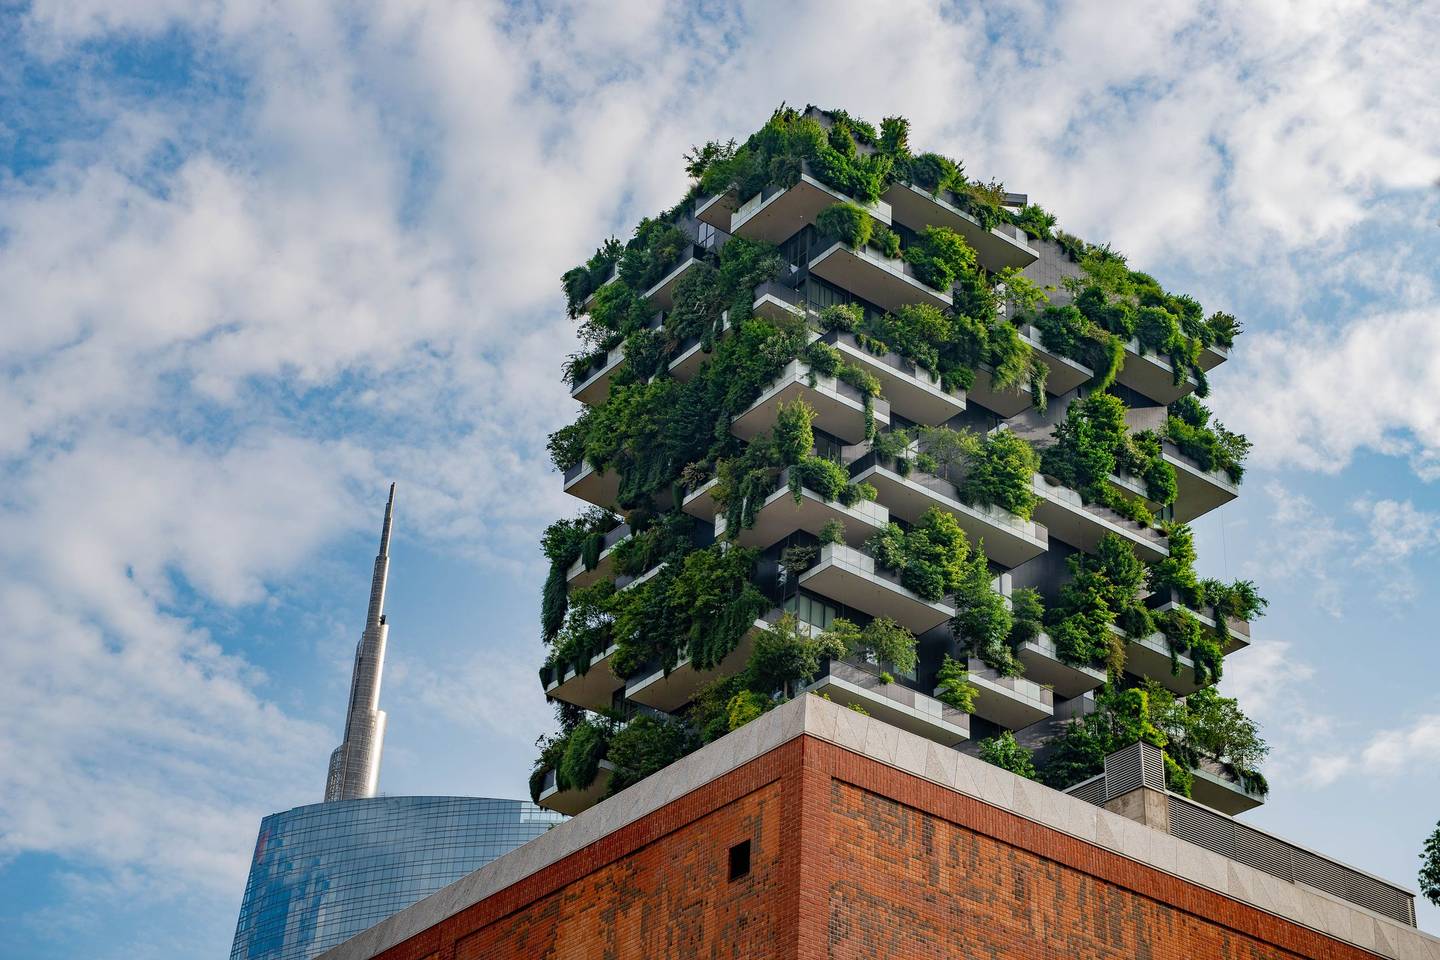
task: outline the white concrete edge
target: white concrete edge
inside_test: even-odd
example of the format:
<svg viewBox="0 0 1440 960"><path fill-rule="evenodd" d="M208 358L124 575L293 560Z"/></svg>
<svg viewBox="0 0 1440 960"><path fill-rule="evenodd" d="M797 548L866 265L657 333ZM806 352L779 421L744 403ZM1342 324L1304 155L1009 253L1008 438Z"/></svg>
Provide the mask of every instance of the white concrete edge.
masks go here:
<svg viewBox="0 0 1440 960"><path fill-rule="evenodd" d="M781 706L398 913L321 955L319 960L367 960L795 738L804 733L930 781L1342 941L1395 960L1440 960L1440 939L1302 885L1290 883L939 744L821 698L806 695Z"/></svg>

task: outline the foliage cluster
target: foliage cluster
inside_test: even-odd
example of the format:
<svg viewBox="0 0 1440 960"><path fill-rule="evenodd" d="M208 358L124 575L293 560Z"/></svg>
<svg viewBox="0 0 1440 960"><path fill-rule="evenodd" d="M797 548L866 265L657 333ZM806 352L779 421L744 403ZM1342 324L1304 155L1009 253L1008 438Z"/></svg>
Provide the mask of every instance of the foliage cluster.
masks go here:
<svg viewBox="0 0 1440 960"><path fill-rule="evenodd" d="M733 676L718 678L701 690L688 717L702 742L709 742L735 729L791 697L818 675L826 660L862 657L907 673L916 664L915 636L889 619L879 618L862 628L844 618L834 620L829 630L821 631L799 621L793 614L786 614L758 636L746 668Z"/></svg>
<svg viewBox="0 0 1440 960"><path fill-rule="evenodd" d="M1074 723L1050 742L1051 749L1041 772L1041 781L1061 790L1103 772L1104 756L1140 741L1165 749L1168 788L1189 797L1195 769L1211 763L1237 779L1246 789L1263 796L1269 788L1259 767L1270 750L1254 722L1243 713L1234 699L1222 697L1211 687L1182 698L1177 698L1153 680L1142 685L1123 689L1109 684L1097 696L1097 709Z"/></svg>
<svg viewBox="0 0 1440 960"><path fill-rule="evenodd" d="M801 399L778 407L775 427L770 432L754 438L744 450L719 462L713 496L725 516L727 535L732 538L753 525L756 513L769 495L774 492L783 472L788 471L789 486L798 504L802 489L808 489L825 499L850 506L862 500L873 500L877 494L872 485L852 483L845 468L832 461L814 454L813 420L815 411Z"/></svg>
<svg viewBox="0 0 1440 960"><path fill-rule="evenodd" d="M1038 776L1030 751L1019 744L1013 733L1007 730L997 736L981 740L978 745L980 759L1033 781Z"/></svg>
<svg viewBox="0 0 1440 960"><path fill-rule="evenodd" d="M1196 461L1202 470L1209 472L1218 470L1225 471L1232 483L1239 484L1243 478L1245 460L1251 448L1251 443L1244 435L1231 432L1219 421L1212 421L1211 412L1195 397L1187 395L1170 404L1165 436L1186 456Z"/></svg>
<svg viewBox="0 0 1440 960"><path fill-rule="evenodd" d="M762 128L736 149L711 143L692 152L689 169L702 195L718 194L733 190L742 202L772 186L789 187L798 182L806 167L816 179L861 203L871 203L879 199L889 182L892 162L890 156L873 149L877 139L874 128L839 111L831 111L829 129L816 118L782 105Z"/></svg>
<svg viewBox="0 0 1440 960"><path fill-rule="evenodd" d="M970 547L966 536L954 516L935 507L929 507L908 530L893 522L884 530L873 535L866 543L878 566L897 572L903 585L925 600L937 602L960 587L965 582L966 562L970 555Z"/></svg>
<svg viewBox="0 0 1440 960"><path fill-rule="evenodd" d="M1062 587L1058 602L1050 612L1048 632L1062 661L1079 665L1106 665L1114 677L1123 670L1125 655L1124 637L1144 637L1153 632L1152 614L1138 598L1146 579L1146 568L1127 541L1115 534L1106 534L1101 538L1093 555L1075 553L1067 562L1073 579Z"/></svg>
<svg viewBox="0 0 1440 960"><path fill-rule="evenodd" d="M1197 382L1196 392L1203 397L1208 393L1208 381L1198 359L1203 348L1232 343L1240 328L1232 315L1217 312L1207 319L1200 304L1189 296L1168 293L1151 275L1129 269L1123 256L1109 248L1087 245L1079 258L1082 275L1066 279L1065 286L1073 296L1073 304L1047 309L1037 323L1047 346L1094 369L1096 388L1108 387L1118 372L1126 344L1134 339L1141 354L1152 353L1168 357L1176 386L1181 386L1189 375Z"/></svg>
<svg viewBox="0 0 1440 960"><path fill-rule="evenodd" d="M542 593L542 610L541 615L542 637L547 644L553 640L563 624L567 608L567 579L569 569L581 555L586 542L614 528L620 521L610 512L597 507L588 507L579 517L559 520L549 525L541 536L542 551L549 563L549 569Z"/></svg>
<svg viewBox="0 0 1440 960"><path fill-rule="evenodd" d="M937 674L937 696L942 702L963 713L973 713L979 689L969 681L968 669L965 663L954 659L946 653Z"/></svg>
<svg viewBox="0 0 1440 960"><path fill-rule="evenodd" d="M876 436L872 442L872 451L904 477L915 469L949 480L954 485L956 498L970 506L997 506L1027 520L1031 518L1038 499L1033 490L1033 477L1039 466L1039 459L1031 446L1015 434L1003 430L980 436L972 432L941 426L890 430Z"/></svg>
<svg viewBox="0 0 1440 960"><path fill-rule="evenodd" d="M1156 521L1144 502L1120 494L1110 483L1111 474L1130 474L1145 484L1147 499L1163 506L1173 503L1178 488L1174 467L1164 460L1161 440L1152 432L1130 433L1125 419L1127 410L1123 401L1109 393L1097 391L1070 405L1063 420L1054 427L1054 443L1043 449L1040 458L1040 469L1046 474L1078 492L1086 503L1099 503L1146 527Z"/></svg>

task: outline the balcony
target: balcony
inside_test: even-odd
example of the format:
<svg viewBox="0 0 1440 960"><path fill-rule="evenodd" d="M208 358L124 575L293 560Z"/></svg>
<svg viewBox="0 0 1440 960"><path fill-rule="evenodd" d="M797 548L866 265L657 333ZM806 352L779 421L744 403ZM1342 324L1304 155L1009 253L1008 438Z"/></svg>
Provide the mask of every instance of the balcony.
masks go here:
<svg viewBox="0 0 1440 960"><path fill-rule="evenodd" d="M586 460L566 470L564 476L564 492L590 503L608 509L615 507L620 482L620 478L617 472L609 470L598 472Z"/></svg>
<svg viewBox="0 0 1440 960"><path fill-rule="evenodd" d="M833 330L821 339L842 354L846 361L867 371L879 379L883 395L894 412L916 423L933 426L943 424L965 410L965 394L947 392L930 373L893 352L877 354L861 347L854 334Z"/></svg>
<svg viewBox="0 0 1440 960"><path fill-rule="evenodd" d="M1053 691L1023 677L1004 677L980 660L972 657L968 664L970 682L978 689L973 714L982 717L1010 730L1018 730L1052 716L1054 712Z"/></svg>
<svg viewBox="0 0 1440 960"><path fill-rule="evenodd" d="M1102 536L1113 532L1130 542L1139 557L1153 563L1168 555L1168 548L1163 537L1155 529L1143 527L1098 504L1085 504L1077 492L1037 474L1033 481L1033 490L1041 499L1035 510L1035 517L1047 527L1051 535L1086 552L1093 552Z"/></svg>
<svg viewBox="0 0 1440 960"><path fill-rule="evenodd" d="M1167 404L1195 390L1198 384L1194 377L1187 374L1178 387L1174 381L1174 369L1167 358L1153 353L1141 354L1138 340L1132 339L1126 345L1126 356L1120 372L1117 378L1119 382L1162 404Z"/></svg>
<svg viewBox="0 0 1440 960"><path fill-rule="evenodd" d="M573 665L566 668L563 674L552 678L545 686L545 694L549 698L566 702L593 711L607 709L612 705L614 693L624 687L624 682L615 675L611 666L616 647L612 644L598 656L591 659L585 673L578 673Z"/></svg>
<svg viewBox="0 0 1440 960"><path fill-rule="evenodd" d="M1078 697L1103 685L1107 679L1104 671L1091 666L1074 666L1061 660L1053 642L1047 634L1041 633L1035 639L1022 643L1017 651L1018 657L1025 666L1025 675L1040 683L1050 685L1057 694L1066 699Z"/></svg>
<svg viewBox="0 0 1440 960"><path fill-rule="evenodd" d="M1046 385L1048 393L1057 396L1063 396L1093 379L1094 371L1074 360L1052 352L1043 345L1040 333L1032 324L1022 324L1018 329L1019 337L1030 346L1035 356L1045 364L1049 371Z"/></svg>
<svg viewBox="0 0 1440 960"><path fill-rule="evenodd" d="M732 217L739 205L737 193L733 188L722 193L714 195L698 200L694 209L694 215L696 219L724 232L730 232Z"/></svg>
<svg viewBox="0 0 1440 960"><path fill-rule="evenodd" d="M1152 679L1177 696L1187 696L1200 688L1195 679L1194 662L1182 653L1176 659L1179 669L1178 674L1172 671L1172 661L1168 640L1163 634L1156 632L1138 640L1125 636L1126 650L1125 672L1138 677ZM1124 638L1124 632L1111 624L1110 631Z"/></svg>
<svg viewBox="0 0 1440 960"><path fill-rule="evenodd" d="M667 562L661 562L637 576L619 575L616 580L617 591L624 591L640 586L656 576L667 566Z"/></svg>
<svg viewBox="0 0 1440 960"><path fill-rule="evenodd" d="M1225 771L1220 764L1203 759L1200 766L1192 771L1193 782L1191 797L1196 802L1230 816L1234 816L1262 805L1265 799L1258 794L1246 790L1237 778Z"/></svg>
<svg viewBox="0 0 1440 960"><path fill-rule="evenodd" d="M847 545L828 544L822 546L817 563L799 577L799 585L825 597L877 617L889 617L918 636L950 619L955 610L948 604L926 600L900 584L897 574L878 567L873 557Z"/></svg>
<svg viewBox="0 0 1440 960"><path fill-rule="evenodd" d="M911 184L895 183L887 191L884 198L890 205L894 220L916 231L931 225L947 227L959 233L976 250L981 264L989 270L997 271L1006 267L1025 268L1038 259L1039 253L1030 247L1022 231L1008 223L986 231L976 218L956 205L954 194L947 190L943 196L933 194L923 188Z"/></svg>
<svg viewBox="0 0 1440 960"><path fill-rule="evenodd" d="M1238 496L1238 488L1223 471L1205 471L1194 461L1180 452L1173 443L1166 441L1163 445L1163 458L1174 467L1177 479L1177 493L1174 509L1176 521L1186 522L1203 515L1229 502Z"/></svg>
<svg viewBox="0 0 1440 960"><path fill-rule="evenodd" d="M1173 609L1182 609L1194 616L1206 633L1217 640L1221 639L1218 624L1212 616L1185 607L1173 594L1169 595L1153 595L1147 598L1147 603L1155 613L1163 613ZM1228 636L1222 646L1222 653L1227 656L1231 653L1249 646L1251 641L1251 627L1248 621L1232 617L1226 620Z"/></svg>
<svg viewBox="0 0 1440 960"><path fill-rule="evenodd" d="M612 378L622 365L625 357L623 344L610 350L601 362L590 368L585 375L571 390L571 398L591 406L597 406L603 403L608 397Z"/></svg>
<svg viewBox="0 0 1440 960"><path fill-rule="evenodd" d="M858 203L851 198L825 185L803 168L801 177L795 185L787 188L773 185L750 198L737 209L725 229L732 234L775 244L779 244L812 223L821 211L837 203ZM888 226L891 222L890 206L882 200L872 205L858 204L866 209L874 219Z"/></svg>
<svg viewBox="0 0 1440 960"><path fill-rule="evenodd" d="M610 578L613 574L613 552L620 542L628 538L631 532L628 524L621 523L604 535L601 552L596 566L591 570L585 570L582 560L578 559L572 564L567 573L567 583L571 590L587 587L601 580Z"/></svg>
<svg viewBox="0 0 1440 960"><path fill-rule="evenodd" d="M615 768L609 761L601 760L596 776L589 785L581 789L572 789L560 790L556 787L554 770L547 772L544 787L538 799L538 806L569 816L575 816L600 802L604 798Z"/></svg>
<svg viewBox="0 0 1440 960"><path fill-rule="evenodd" d="M680 281L690 270L704 262L705 250L697 245L692 245L682 253L676 265L671 271L644 294L645 299L661 311L669 311L673 306L673 299L676 288Z"/></svg>
<svg viewBox="0 0 1440 960"><path fill-rule="evenodd" d="M1198 363L1202 370L1207 372L1229 359L1229 348L1215 343L1210 346L1202 348L1198 359Z"/></svg>
<svg viewBox="0 0 1440 960"><path fill-rule="evenodd" d="M870 454L851 466L855 482L870 482L877 490L878 500L886 506L891 514L911 523L917 522L927 508L936 507L954 516L972 542L983 540L986 556L1003 566L1014 567L1046 552L1048 548L1048 533L1043 525L1026 520L999 507L965 505L956 498L954 483L940 477L914 470L907 476L902 476Z"/></svg>
<svg viewBox="0 0 1440 960"><path fill-rule="evenodd" d="M752 313L778 323L788 319L803 319L806 314L805 298L800 292L779 282L768 281L757 286L755 290L755 298L752 304Z"/></svg>
<svg viewBox="0 0 1440 960"><path fill-rule="evenodd" d="M618 261L612 265L609 275L605 281L583 300L582 305L582 310L588 312L601 289L617 281L619 276L619 266Z"/></svg>
<svg viewBox="0 0 1440 960"><path fill-rule="evenodd" d="M1046 382L1046 393L1061 397L1093 379L1093 371L1071 359L1052 353L1043 346L1038 332L1033 326L1024 325L1018 328L1020 339L1029 345L1034 355L1044 363L1049 371ZM1003 418L1015 417L1033 406L1033 398L1028 383L997 390L994 384L992 371L986 365L976 369L974 382L968 394L969 400L982 406Z"/></svg>
<svg viewBox="0 0 1440 960"><path fill-rule="evenodd" d="M898 681L883 683L875 667L832 660L804 691L827 696L834 702L847 706L857 706L876 719L946 746L953 746L969 739L969 715Z"/></svg>
<svg viewBox="0 0 1440 960"><path fill-rule="evenodd" d="M713 492L718 482L718 478L712 478L702 485L686 494L683 499L681 508L683 512L700 519L713 522L719 513L719 508L713 496Z"/></svg>
<svg viewBox="0 0 1440 960"><path fill-rule="evenodd" d="M699 337L690 337L681 343L668 367L671 377L682 382L687 381L697 374L710 353L704 349L703 339ZM732 330L727 318L722 324L720 331L713 336L715 344Z"/></svg>
<svg viewBox="0 0 1440 960"><path fill-rule="evenodd" d="M734 419L730 428L736 436L748 440L772 429L776 421L779 405L803 398L815 411L814 426L851 444L864 441L866 430L863 395L851 385L832 377L813 374L808 364L794 359L783 370L780 375L753 404ZM877 425L889 425L889 404L882 398L874 398L872 402L874 418ZM809 385L812 375L816 381L814 386Z"/></svg>
<svg viewBox="0 0 1440 960"><path fill-rule="evenodd" d="M834 520L844 524L846 541L852 546L859 547L872 535L885 529L889 522L889 514L885 507L873 502L860 501L848 507L836 501L828 501L807 488L802 488L799 504L788 487L788 470L779 477L777 489L769 495L757 511L753 525L740 531L736 539L742 546L764 548L776 543L797 530L803 530L818 537L826 522ZM727 527L723 514L715 517L715 537L721 539Z"/></svg>
<svg viewBox="0 0 1440 960"><path fill-rule="evenodd" d="M903 306L914 303L926 303L941 309L949 309L954 303L949 294L934 289L920 281L909 264L900 258L888 258L872 247L856 249L838 240L828 246L817 245L819 252L810 257L809 269L814 274L885 310L893 312Z"/></svg>
<svg viewBox="0 0 1440 960"><path fill-rule="evenodd" d="M744 669L748 662L757 635L771 627L772 623L765 619L757 619L737 643L735 649L713 670L699 670L692 667L689 657L683 657L668 674L659 666L642 670L625 684L625 699L660 710L673 713L690 702L704 685L721 676L730 676ZM778 619L779 611L772 611L772 616Z"/></svg>

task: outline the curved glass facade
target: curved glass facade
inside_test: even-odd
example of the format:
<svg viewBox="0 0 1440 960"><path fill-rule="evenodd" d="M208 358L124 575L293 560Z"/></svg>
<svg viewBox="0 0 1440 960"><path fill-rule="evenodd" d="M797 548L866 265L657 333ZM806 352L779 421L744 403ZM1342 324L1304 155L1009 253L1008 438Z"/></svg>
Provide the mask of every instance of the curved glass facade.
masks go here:
<svg viewBox="0 0 1440 960"><path fill-rule="evenodd" d="M230 957L234 960L308 960L533 838L565 818L523 801L454 797L379 797L306 805L262 819Z"/></svg>

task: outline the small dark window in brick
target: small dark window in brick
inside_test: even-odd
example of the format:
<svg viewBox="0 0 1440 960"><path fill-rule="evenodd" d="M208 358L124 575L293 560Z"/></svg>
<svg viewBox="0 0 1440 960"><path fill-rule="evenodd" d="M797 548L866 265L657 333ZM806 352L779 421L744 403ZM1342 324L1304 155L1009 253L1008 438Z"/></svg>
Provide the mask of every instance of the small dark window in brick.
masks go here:
<svg viewBox="0 0 1440 960"><path fill-rule="evenodd" d="M734 881L745 876L750 872L751 854L751 841L746 840L729 848L729 880Z"/></svg>

